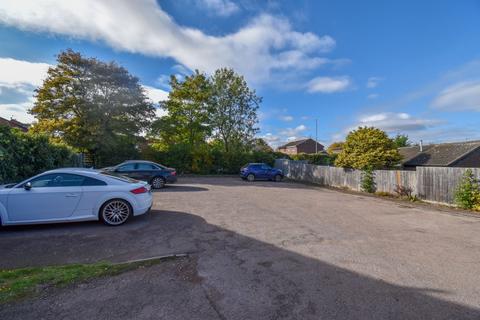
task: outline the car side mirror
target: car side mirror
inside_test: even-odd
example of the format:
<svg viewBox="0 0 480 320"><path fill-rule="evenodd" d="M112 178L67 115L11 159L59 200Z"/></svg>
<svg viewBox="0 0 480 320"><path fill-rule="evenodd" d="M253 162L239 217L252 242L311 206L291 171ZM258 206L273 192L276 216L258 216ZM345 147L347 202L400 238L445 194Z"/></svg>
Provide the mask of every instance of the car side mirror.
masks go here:
<svg viewBox="0 0 480 320"><path fill-rule="evenodd" d="M33 187L32 186L31 182L28 182L24 184L24 189L28 191L29 190Z"/></svg>

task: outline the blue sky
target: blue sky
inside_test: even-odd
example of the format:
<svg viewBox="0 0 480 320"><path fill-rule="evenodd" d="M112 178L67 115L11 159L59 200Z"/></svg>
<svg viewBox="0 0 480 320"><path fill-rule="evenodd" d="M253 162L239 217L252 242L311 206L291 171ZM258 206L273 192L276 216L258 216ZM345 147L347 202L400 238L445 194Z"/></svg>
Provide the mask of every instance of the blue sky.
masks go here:
<svg viewBox="0 0 480 320"><path fill-rule="evenodd" d="M315 119L318 119L318 139L327 144L344 138L346 133L360 125L371 125L382 128L392 135L399 133L408 134L412 141L436 142L480 139L480 1L318 1L188 0L163 1L145 0L132 1L126 0L108 1L2 0L0 4L0 116L29 122L33 119L25 112L33 104L33 89L40 84L49 65L55 64L55 55L60 51L69 48L103 60L115 60L139 78L153 100L165 99L169 89L165 79L171 74L185 75L196 69L210 73L220 67L231 67L242 74L263 99L260 111L260 135L275 146L288 140L315 135Z"/></svg>

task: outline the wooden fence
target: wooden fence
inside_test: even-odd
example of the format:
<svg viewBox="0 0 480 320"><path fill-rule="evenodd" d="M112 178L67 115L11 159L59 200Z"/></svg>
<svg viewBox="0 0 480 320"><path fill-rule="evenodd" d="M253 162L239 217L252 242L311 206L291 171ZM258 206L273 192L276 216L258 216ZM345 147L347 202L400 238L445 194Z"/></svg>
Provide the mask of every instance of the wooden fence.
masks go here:
<svg viewBox="0 0 480 320"><path fill-rule="evenodd" d="M415 171L403 170L375 170L374 175L377 192L386 192L392 194L396 194L400 186L403 190L407 190L421 199L425 201L447 204L454 204L454 194L458 184L467 168L419 167ZM303 161L294 161L281 159L277 159L275 163L275 167L283 170L286 177L295 180L304 181L326 186L330 186L340 188L346 188L357 191L361 191L362 171L358 170L308 164ZM473 173L480 179L480 169L472 168Z"/></svg>

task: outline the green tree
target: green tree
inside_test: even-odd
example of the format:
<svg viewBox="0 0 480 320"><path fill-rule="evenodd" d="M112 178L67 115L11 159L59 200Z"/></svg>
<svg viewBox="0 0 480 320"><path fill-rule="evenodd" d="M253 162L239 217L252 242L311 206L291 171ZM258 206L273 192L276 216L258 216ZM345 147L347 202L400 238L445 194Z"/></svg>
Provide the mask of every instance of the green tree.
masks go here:
<svg viewBox="0 0 480 320"><path fill-rule="evenodd" d="M389 138L385 132L379 129L372 127L359 127L358 129L350 132L347 137L342 151L335 160L335 165L341 167L345 167L365 170L391 167L399 162L401 157L393 140Z"/></svg>
<svg viewBox="0 0 480 320"><path fill-rule="evenodd" d="M210 122L212 126L214 137L220 139L223 143L225 152L229 152L233 148L239 149L250 144L258 130L256 126L258 122L257 111L261 102L261 97L257 96L255 90L251 90L242 76L238 75L231 69L222 68L216 71L211 80L212 90L210 100L211 109Z"/></svg>
<svg viewBox="0 0 480 320"><path fill-rule="evenodd" d="M409 140L409 139L408 135L402 134L397 134L393 139L394 143L397 148L410 146L411 144L411 142Z"/></svg>
<svg viewBox="0 0 480 320"><path fill-rule="evenodd" d="M327 149L327 153L331 155L337 153L334 151L338 150L342 150L344 143L345 142L333 142L332 145L331 143Z"/></svg>
<svg viewBox="0 0 480 320"><path fill-rule="evenodd" d="M256 151L267 152L271 152L275 151L273 149L264 139L260 138L255 138L252 143L253 145L253 150Z"/></svg>
<svg viewBox="0 0 480 320"><path fill-rule="evenodd" d="M154 110L137 78L133 76L124 68L113 62L106 63L93 58L85 58L80 53L68 50L59 54L57 58L57 65L48 69L48 75L41 87L36 90L36 101L30 113L36 117L39 122L31 129L35 132L42 132L57 140L63 141L77 149L90 155L95 166L109 164L112 160L112 155L121 156L114 150L123 150L123 157L135 152L136 137L149 126L150 121L154 116Z"/></svg>
<svg viewBox="0 0 480 320"><path fill-rule="evenodd" d="M467 169L464 174L455 192L455 201L458 206L465 209L480 209L480 184L478 179L476 178L471 169Z"/></svg>
<svg viewBox="0 0 480 320"><path fill-rule="evenodd" d="M185 78L184 81L180 81L174 76L171 77L170 83L171 89L168 99L160 103L161 107L168 113L153 123L152 133L160 137L161 141L167 145L182 144L188 145L191 151L200 144L205 143L211 132L210 119L210 110L209 101L211 94L211 85L206 75L197 71L195 73Z"/></svg>

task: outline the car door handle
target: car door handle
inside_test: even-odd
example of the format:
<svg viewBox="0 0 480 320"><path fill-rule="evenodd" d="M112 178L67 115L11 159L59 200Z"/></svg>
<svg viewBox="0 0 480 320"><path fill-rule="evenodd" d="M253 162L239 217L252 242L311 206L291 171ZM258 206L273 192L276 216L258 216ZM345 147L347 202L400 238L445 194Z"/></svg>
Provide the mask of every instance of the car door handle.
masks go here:
<svg viewBox="0 0 480 320"><path fill-rule="evenodd" d="M66 194L66 197L78 197L78 194L70 193L71 194Z"/></svg>

